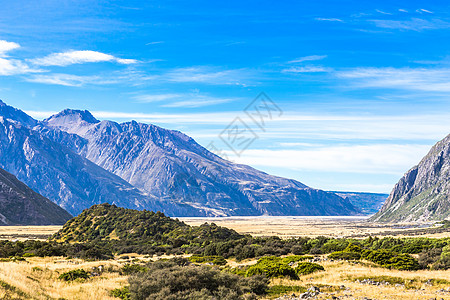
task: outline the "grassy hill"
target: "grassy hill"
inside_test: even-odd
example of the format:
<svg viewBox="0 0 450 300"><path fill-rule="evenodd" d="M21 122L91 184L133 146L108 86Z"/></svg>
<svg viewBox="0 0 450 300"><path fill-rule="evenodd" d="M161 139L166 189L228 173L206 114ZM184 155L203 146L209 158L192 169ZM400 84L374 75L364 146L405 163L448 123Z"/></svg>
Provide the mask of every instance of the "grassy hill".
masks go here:
<svg viewBox="0 0 450 300"><path fill-rule="evenodd" d="M82 242L105 241L116 241L121 242L170 244L180 246L186 243L209 241L222 241L238 239L244 237L235 231L227 228L218 226L214 224L204 224L200 226L190 226L176 219L169 218L160 212L143 211L121 208L111 204L105 204L95 205L88 209L84 210L81 214L67 222L50 240L61 242Z"/></svg>

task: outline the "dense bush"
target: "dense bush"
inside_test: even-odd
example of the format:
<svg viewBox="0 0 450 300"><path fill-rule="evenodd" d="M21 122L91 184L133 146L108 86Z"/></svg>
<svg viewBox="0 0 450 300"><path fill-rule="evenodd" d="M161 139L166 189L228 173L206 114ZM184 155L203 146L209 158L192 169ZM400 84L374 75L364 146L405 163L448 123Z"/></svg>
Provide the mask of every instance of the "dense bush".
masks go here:
<svg viewBox="0 0 450 300"><path fill-rule="evenodd" d="M246 276L263 275L269 278L284 277L288 277L296 280L297 276L293 268L281 258L273 256L267 256L269 257L264 257L258 260L258 261L255 265L251 266L247 269Z"/></svg>
<svg viewBox="0 0 450 300"><path fill-rule="evenodd" d="M137 264L126 264L120 269L119 273L122 275L129 275L137 273L145 272L147 271L147 267Z"/></svg>
<svg viewBox="0 0 450 300"><path fill-rule="evenodd" d="M393 268L401 270L418 270L420 267L419 263L416 259L411 256L407 254L398 254L390 250L380 249L381 250L370 251L365 254L365 258L382 266L388 268Z"/></svg>
<svg viewBox="0 0 450 300"><path fill-rule="evenodd" d="M191 265L185 266L180 266L171 261L159 261L149 265L147 272L133 275L129 278L130 288L129 287L131 299L177 300L192 299L228 299L232 300L246 299L255 299L256 295L267 293L268 285L268 280L264 277L260 276L256 276L248 278L224 272L212 267Z"/></svg>
<svg viewBox="0 0 450 300"><path fill-rule="evenodd" d="M324 267L316 263L306 262L301 262L303 263L299 263L297 267L295 269L296 274L299 275L306 275L319 271L323 271L325 270Z"/></svg>
<svg viewBox="0 0 450 300"><path fill-rule="evenodd" d="M82 269L75 269L77 270L72 270L61 274L58 278L58 279L66 281L72 281L78 279L88 279L89 277L89 273Z"/></svg>
<svg viewBox="0 0 450 300"><path fill-rule="evenodd" d="M224 257L220 256L206 256L194 255L190 257L189 256L189 261L196 263L208 263L216 265L225 265L228 263L227 262Z"/></svg>
<svg viewBox="0 0 450 300"><path fill-rule="evenodd" d="M338 260L358 260L361 258L361 254L357 252L356 252L337 251L332 253L328 256L328 258Z"/></svg>

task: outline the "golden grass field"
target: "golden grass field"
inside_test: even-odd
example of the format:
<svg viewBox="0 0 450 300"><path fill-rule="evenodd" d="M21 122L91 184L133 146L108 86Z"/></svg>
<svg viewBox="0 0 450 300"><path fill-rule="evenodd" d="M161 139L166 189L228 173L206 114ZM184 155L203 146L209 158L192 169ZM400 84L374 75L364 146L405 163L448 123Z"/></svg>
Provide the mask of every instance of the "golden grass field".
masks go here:
<svg viewBox="0 0 450 300"><path fill-rule="evenodd" d="M45 258L31 257L24 262L0 261L0 299L118 299L111 296L111 290L127 285L127 277L121 275L116 271L128 261L118 259L114 260L89 262L76 259L67 259L60 257ZM357 263L321 261L326 271L303 276L299 280L277 279L272 280L272 284L304 286L329 286L321 288L324 292L317 299L330 299L334 296L343 296L347 299L409 299L450 299L450 287L443 284L430 285L425 282L430 279L441 279L450 281L450 271L404 271L390 270L365 263ZM275 217L235 217L231 218L182 218L182 220L191 226L213 221L219 225L229 227L241 233L246 233L258 236L276 235L282 237L308 236L312 237L321 235L334 237L368 235L377 235L392 231L401 236L403 230L395 224L368 224L365 220L325 218ZM31 238L44 239L61 228L60 226L16 226L12 227L0 227L0 239L22 239ZM354 281L356 277L371 278L380 276L416 279L414 286L409 288L391 285L385 286L365 285ZM57 279L60 273L81 268L90 271L93 267L103 265L108 271L84 281L66 282ZM229 259L229 265L234 267L243 264L254 264L255 260L238 262ZM136 254L130 255L144 262L150 259ZM434 235L434 237L450 237L450 232ZM440 291L449 288L448 292ZM345 289L339 288L345 285Z"/></svg>
<svg viewBox="0 0 450 300"><path fill-rule="evenodd" d="M111 296L110 291L127 284L127 276L122 276L116 271L127 261L119 260L89 262L73 259L68 260L61 257L51 258L27 258L27 262L0 262L0 299L118 299ZM418 271L414 272L390 270L363 264L352 264L345 262L325 262L319 262L325 267L325 271L303 276L299 280L277 279L272 280L272 284L278 285L313 286L319 286L324 293L319 295L318 299L332 299L332 296L345 296L349 299L361 299L365 297L373 299L450 299L450 288L448 292L441 291L449 287L443 284L429 285L425 283L428 279L443 279L450 280L450 271ZM112 270L84 281L65 282L58 279L59 274L66 271L81 268L89 271L92 267L100 265ZM357 277L374 278L378 276L398 277L412 279L418 279L418 283L411 287L389 285L385 286L366 285L353 281ZM242 264L254 264L255 259L240 263L230 260L229 265L236 266ZM142 256L134 255L143 262L150 260Z"/></svg>

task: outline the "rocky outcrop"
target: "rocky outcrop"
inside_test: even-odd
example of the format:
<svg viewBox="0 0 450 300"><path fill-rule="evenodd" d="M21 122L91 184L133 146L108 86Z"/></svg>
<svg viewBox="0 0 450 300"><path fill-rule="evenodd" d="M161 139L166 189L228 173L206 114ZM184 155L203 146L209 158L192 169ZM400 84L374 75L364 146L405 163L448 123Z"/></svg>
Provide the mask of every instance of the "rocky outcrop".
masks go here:
<svg viewBox="0 0 450 300"><path fill-rule="evenodd" d="M48 199L35 192L19 180L13 175L0 168L0 225L62 225L72 217L69 213Z"/></svg>
<svg viewBox="0 0 450 300"><path fill-rule="evenodd" d="M450 134L431 148L428 154L423 158L419 164L408 171L395 186L382 208L371 220L380 222L419 221L428 221L449 219L450 215Z"/></svg>

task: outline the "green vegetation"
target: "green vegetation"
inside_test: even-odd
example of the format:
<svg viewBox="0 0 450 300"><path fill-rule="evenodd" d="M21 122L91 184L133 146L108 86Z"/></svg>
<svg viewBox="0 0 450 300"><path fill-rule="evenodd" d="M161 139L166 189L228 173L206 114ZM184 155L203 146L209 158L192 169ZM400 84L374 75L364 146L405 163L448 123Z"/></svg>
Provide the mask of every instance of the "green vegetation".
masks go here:
<svg viewBox="0 0 450 300"><path fill-rule="evenodd" d="M165 260L167 261L160 260L149 264L146 272L133 275L129 278L130 285L129 290L131 299L152 299L159 300L208 299L255 299L257 295L261 295L266 293L268 289L268 280L262 276L244 277L220 271L219 269L208 266L186 265L181 261ZM184 264L179 265L180 261Z"/></svg>
<svg viewBox="0 0 450 300"><path fill-rule="evenodd" d="M285 294L294 292L295 293L303 293L307 291L307 288L306 288L302 286L292 286L278 285L274 285L269 288L268 292L267 292L269 296L276 296L283 295Z"/></svg>
<svg viewBox="0 0 450 300"><path fill-rule="evenodd" d="M129 300L131 299L130 296L129 286L126 286L122 288L118 288L111 291L111 295L114 297L121 298L119 299L125 300Z"/></svg>
<svg viewBox="0 0 450 300"><path fill-rule="evenodd" d="M325 270L324 267L316 263L304 262L303 262L299 264L298 265L295 269L296 274L299 275L306 275L319 271L323 271Z"/></svg>
<svg viewBox="0 0 450 300"><path fill-rule="evenodd" d="M261 257L256 264L251 266L247 269L246 276L263 275L269 278L284 277L288 277L292 279L298 279L297 275L292 267L286 262L281 258L274 256L268 256L266 257Z"/></svg>
<svg viewBox="0 0 450 300"><path fill-rule="evenodd" d="M324 237L310 238L305 237L286 239L275 237L255 237L239 234L233 230L206 223L200 226L189 226L179 220L169 218L160 213L119 208L113 205L103 204L93 206L71 220L56 234L48 241L0 241L0 258L8 260L31 256L62 256L86 259L109 259L125 253L135 253L147 255L177 254L192 254L191 261L197 263L210 263L223 266L229 257L238 260L266 257L278 257L295 254L281 259L274 259L268 266L261 263L250 270L232 270L237 273L270 274L267 276L295 276L292 270L298 262L312 259L311 255L328 254L330 259L357 260L362 259L371 261L383 267L405 270L428 269L450 269L450 238L435 239L427 238L392 238L338 239ZM418 260L414 258L409 254L418 254Z"/></svg>
<svg viewBox="0 0 450 300"><path fill-rule="evenodd" d="M58 278L58 279L66 281L73 281L78 279L82 279L84 280L89 278L89 273L82 269L75 269L77 270L72 270L61 274Z"/></svg>
<svg viewBox="0 0 450 300"><path fill-rule="evenodd" d="M224 257L220 256L206 256L194 255L190 257L189 256L189 261L196 263L207 263L217 265L226 265L227 263L226 259Z"/></svg>

